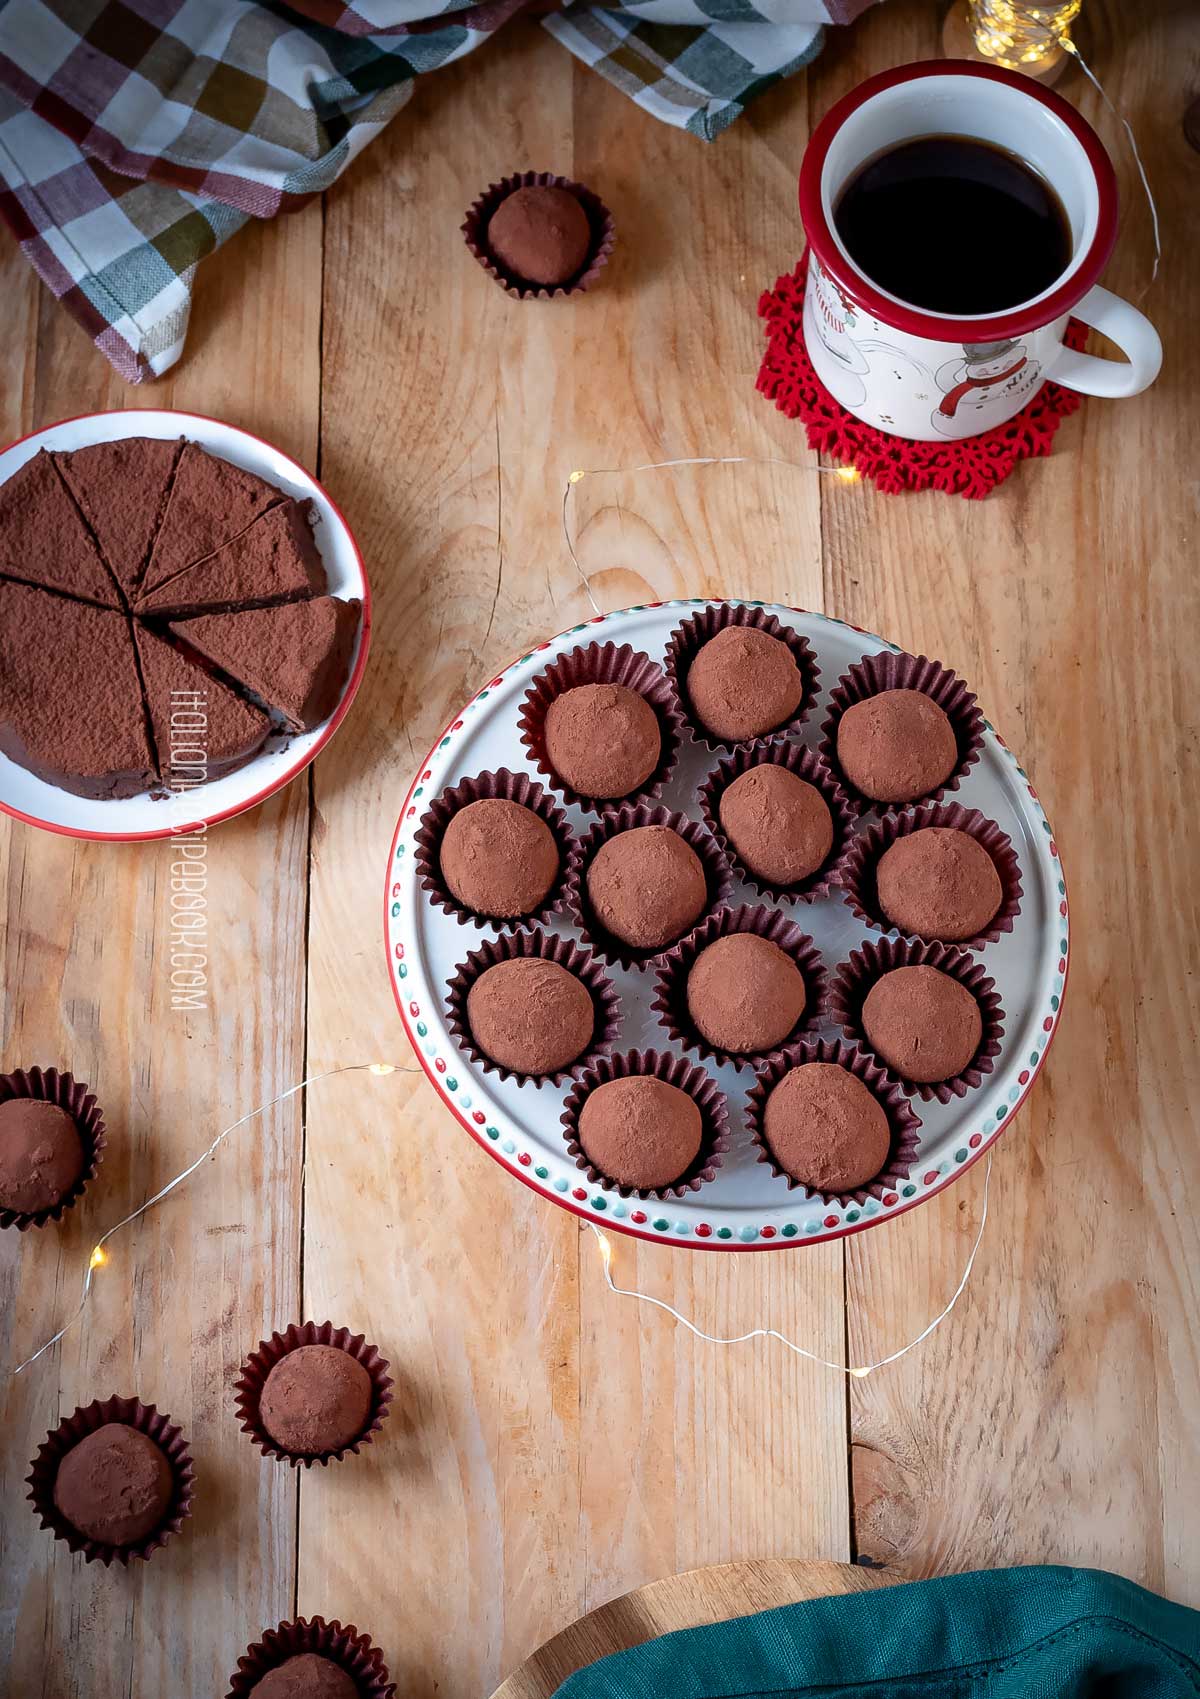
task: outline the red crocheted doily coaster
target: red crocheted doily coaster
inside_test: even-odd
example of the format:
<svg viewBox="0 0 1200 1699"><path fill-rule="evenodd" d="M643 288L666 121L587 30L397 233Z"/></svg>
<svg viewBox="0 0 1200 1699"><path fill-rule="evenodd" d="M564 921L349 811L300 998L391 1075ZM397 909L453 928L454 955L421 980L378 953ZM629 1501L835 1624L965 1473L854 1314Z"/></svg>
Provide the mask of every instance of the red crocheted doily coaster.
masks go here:
<svg viewBox="0 0 1200 1699"><path fill-rule="evenodd" d="M757 309L766 323L767 347L755 386L789 418L803 420L809 447L843 464L852 465L883 492L892 494L931 488L977 500L987 496L1025 458L1049 455L1061 420L1078 410L1081 396L1048 380L1019 413L1001 426L957 442L912 441L883 433L859 420L839 404L817 378L805 346L802 323L808 253L804 253L792 274L779 277L773 289L762 293ZM1071 319L1064 338L1068 347L1083 349L1088 328Z"/></svg>

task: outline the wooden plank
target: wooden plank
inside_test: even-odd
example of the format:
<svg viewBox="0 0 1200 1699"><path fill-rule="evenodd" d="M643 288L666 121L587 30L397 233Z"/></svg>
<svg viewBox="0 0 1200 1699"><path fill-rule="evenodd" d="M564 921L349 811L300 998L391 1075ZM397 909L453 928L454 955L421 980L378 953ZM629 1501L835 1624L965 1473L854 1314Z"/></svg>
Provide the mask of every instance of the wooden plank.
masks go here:
<svg viewBox="0 0 1200 1699"><path fill-rule="evenodd" d="M373 662L346 735L317 769L310 949L309 1048L313 1068L404 1051L382 960L377 899L392 825L412 769L452 711L498 663L590 611L563 547L559 507L569 471L704 454L810 455L752 388L759 352L757 291L795 259L794 160L783 161L782 130L803 133L803 82L712 150L654 123L538 31L515 25L478 61L439 72L328 201L322 472L359 533L377 594ZM770 1350L723 1354L603 1291L595 1242L572 1220L510 1182L452 1126L421 1081L348 1076L310 1095L305 1226L305 1310L370 1330L403 1375L396 1417L371 1454L302 1482L300 1607L348 1615L382 1641L401 1685L415 1693L486 1691L548 1635L600 1599L682 1566L748 1555L846 1556L847 1515L842 1383ZM812 470L742 468L588 479L577 488L578 548L602 606L719 588L821 605L818 481ZM621 234L603 284L570 304L511 303L465 253L457 225L485 182L527 162L578 175L611 201ZM711 1259L618 1242L619 1271L722 1328L768 1319L833 1357L841 1350L841 1253L834 1248L794 1258ZM520 86L538 88L537 103L513 102Z"/></svg>
<svg viewBox="0 0 1200 1699"><path fill-rule="evenodd" d="M263 1462L237 1430L229 1387L243 1352L273 1326L293 1318L298 1302L300 1105L293 1102L241 1131L183 1192L114 1243L85 1324L55 1353L3 1388L0 1565L6 1581L0 1627L0 1689L30 1696L161 1694L198 1699L220 1692L246 1642L292 1609L296 1488L290 1475ZM171 1009L171 845L82 845L4 821L0 837L6 851L3 1066L63 1063L95 1086L107 1111L110 1144L98 1184L60 1228L0 1236L0 1319L6 1364L18 1362L59 1324L76 1299L83 1263L93 1239L198 1154L222 1125L296 1081L303 1071L304 933L309 808L304 783L213 835L208 856L208 1007L184 1014ZM230 417L314 465L319 402L320 207L241 235L232 249L202 267L192 340L184 364L162 384L127 390L48 296L41 299L38 361L26 367L27 425L109 406L170 405ZM42 1435L79 1402L130 1390L168 1410L188 1433L199 1473L196 1511L182 1539L130 1571L83 1564L34 1524L20 1483Z"/></svg>
<svg viewBox="0 0 1200 1699"><path fill-rule="evenodd" d="M1043 1559L1104 1565L1195 1604L1200 1600L1200 1534L1191 1507L1197 1474L1195 1272L1200 1263L1195 1216L1184 1202L1200 1180L1196 1127L1195 832L1197 721L1188 671L1198 608L1190 416L1200 365L1196 341L1181 330L1168 336L1165 374L1147 395L1125 402L1086 401L1049 460L1028 464L988 502L871 496L826 515L827 583L838 612L959 667L1032 773L1058 835L1073 905L1075 943L1066 1015L1044 1078L997 1152L988 1236L970 1289L946 1327L903 1363L851 1388L857 1547L915 1574ZM1166 331L1196 322L1197 281L1181 257L1195 241L1194 165L1178 126L1189 93L1186 12L1160 13L1157 28L1130 34L1120 6L1089 5L1084 47L1140 139L1161 211L1168 258L1145 308ZM983 1176L977 1169L938 1201L851 1243L847 1265L851 1355L869 1361L915 1335L952 1292L977 1223ZM890 6L862 21L850 51L819 86L822 106L877 65L936 48L932 15ZM1133 294L1149 275L1147 217L1120 133L1078 75L1063 85L1114 149L1121 177L1125 230L1105 282Z"/></svg>

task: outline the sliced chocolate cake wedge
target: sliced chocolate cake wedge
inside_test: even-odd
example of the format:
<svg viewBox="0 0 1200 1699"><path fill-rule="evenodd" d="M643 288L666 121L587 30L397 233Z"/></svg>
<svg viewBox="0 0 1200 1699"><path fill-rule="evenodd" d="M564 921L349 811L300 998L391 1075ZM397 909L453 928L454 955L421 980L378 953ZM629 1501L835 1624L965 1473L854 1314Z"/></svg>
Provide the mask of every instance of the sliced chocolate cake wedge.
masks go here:
<svg viewBox="0 0 1200 1699"><path fill-rule="evenodd" d="M321 597L262 608L211 614L171 623L170 630L272 709L280 713L293 732L309 732L330 715L342 690L361 615L361 601Z"/></svg>
<svg viewBox="0 0 1200 1699"><path fill-rule="evenodd" d="M165 509L173 475L183 447L183 440L130 437L92 444L70 453L55 453L52 457L81 511L107 563L125 594L131 598L140 580Z"/></svg>
<svg viewBox="0 0 1200 1699"><path fill-rule="evenodd" d="M133 639L127 615L7 580L0 580L0 752L43 779L77 795L97 799L127 797L152 789L156 783L155 761L149 742Z"/></svg>
<svg viewBox="0 0 1200 1699"><path fill-rule="evenodd" d="M246 764L260 751L272 729L269 717L165 639L135 622L141 673L161 782L170 789L186 789L222 776Z"/></svg>
<svg viewBox="0 0 1200 1699"><path fill-rule="evenodd" d="M115 580L103 562L53 457L43 448L0 487L0 575L80 598L102 607L120 609L121 603Z"/></svg>
<svg viewBox="0 0 1200 1699"><path fill-rule="evenodd" d="M219 550L138 597L134 609L139 616L184 617L207 611L226 610L247 604L294 600L324 593L327 588L326 574L312 533L311 502L286 499L264 513Z"/></svg>
<svg viewBox="0 0 1200 1699"><path fill-rule="evenodd" d="M259 477L187 441L180 455L163 518L140 586L144 594L220 548L266 510L285 498L278 488Z"/></svg>

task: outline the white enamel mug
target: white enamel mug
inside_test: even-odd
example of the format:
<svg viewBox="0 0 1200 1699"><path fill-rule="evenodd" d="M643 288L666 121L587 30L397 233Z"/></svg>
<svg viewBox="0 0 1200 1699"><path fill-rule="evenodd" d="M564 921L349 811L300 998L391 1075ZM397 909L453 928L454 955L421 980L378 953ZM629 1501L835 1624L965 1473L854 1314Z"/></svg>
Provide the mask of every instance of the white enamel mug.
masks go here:
<svg viewBox="0 0 1200 1699"><path fill-rule="evenodd" d="M799 183L800 211L810 249L803 332L816 374L838 402L862 420L886 432L917 440L964 439L1003 423L1019 411L1047 378L1090 396L1132 397L1152 384L1161 366L1161 343L1152 325L1137 309L1097 284L1117 236L1117 189L1111 161L1091 126L1059 95L1018 74L964 60L910 63L866 80L834 106L815 131L804 156ZM905 141L936 134L964 135L1007 148L1051 183L1065 211L1071 232L1071 259L1059 278L1038 297L985 317L959 317L925 311L884 291L854 265L838 236L833 218L840 193L862 165ZM1070 350L1062 340L1070 316L1098 329L1121 349L1125 360L1106 359ZM970 232L946 231L947 243L972 237Z"/></svg>

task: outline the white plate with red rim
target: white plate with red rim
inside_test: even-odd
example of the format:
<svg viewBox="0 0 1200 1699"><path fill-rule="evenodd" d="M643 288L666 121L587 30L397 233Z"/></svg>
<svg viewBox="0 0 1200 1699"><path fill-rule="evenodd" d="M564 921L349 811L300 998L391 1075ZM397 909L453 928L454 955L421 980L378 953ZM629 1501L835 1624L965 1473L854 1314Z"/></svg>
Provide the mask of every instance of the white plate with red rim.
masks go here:
<svg viewBox="0 0 1200 1699"><path fill-rule="evenodd" d="M388 973L403 1023L424 1071L459 1124L510 1174L584 1219L643 1239L691 1248L743 1250L777 1249L838 1238L894 1217L935 1195L988 1150L1011 1121L1042 1066L1060 1014L1069 954L1068 906L1062 868L1048 821L1022 768L987 721L980 758L945 800L980 809L1009 835L1019 860L1023 891L1013 931L971 952L994 979L1004 1007L1004 1031L993 1071L979 1086L947 1104L910 1099L921 1124L918 1155L907 1181L877 1200L827 1204L777 1178L759 1161L745 1126L745 1102L754 1071L705 1063L727 1093L732 1143L715 1178L681 1200L642 1202L590 1184L567 1152L559 1115L572 1080L557 1088L499 1080L466 1057L447 1028L446 984L467 954L489 935L434 906L414 875L415 836L427 808L445 788L475 774L506 766L544 783L519 740L520 702L533 679L556 656L589 641L627 643L661 663L671 631L704 601L692 600L633 607L598 617L538 646L495 677L454 718L419 770L406 796L389 853L384 892ZM895 650L895 645L824 615L754 602L809 638L821 670L818 703L796 737L815 748L832 689L844 672L866 654ZM855 919L841 895L780 907L817 941L829 973L861 942L883 935ZM616 1048L672 1048L651 1007L655 970L607 968L621 998L623 1021ZM718 757L686 738L661 802L699 820L696 791ZM766 901L735 878L728 903ZM591 818L568 806L571 829L581 833ZM588 944L565 915L554 928ZM842 1036L826 1023L821 1034Z"/></svg>
<svg viewBox="0 0 1200 1699"><path fill-rule="evenodd" d="M215 454L262 477L296 499L310 499L319 518L314 534L334 597L361 599L362 617L345 684L333 712L318 728L300 736L274 734L256 757L239 770L185 792L155 798L147 794L122 799L96 800L80 797L46 782L0 753L0 810L22 821L60 834L98 841L135 841L169 837L203 825L211 826L250 809L284 787L313 760L341 724L359 687L368 655L371 618L370 591L361 555L342 513L321 486L299 464L268 443L232 425L196 414L157 409L140 409L82 416L50 425L0 451L0 486L41 449L68 452L99 442L137 436L163 439L183 436Z"/></svg>

